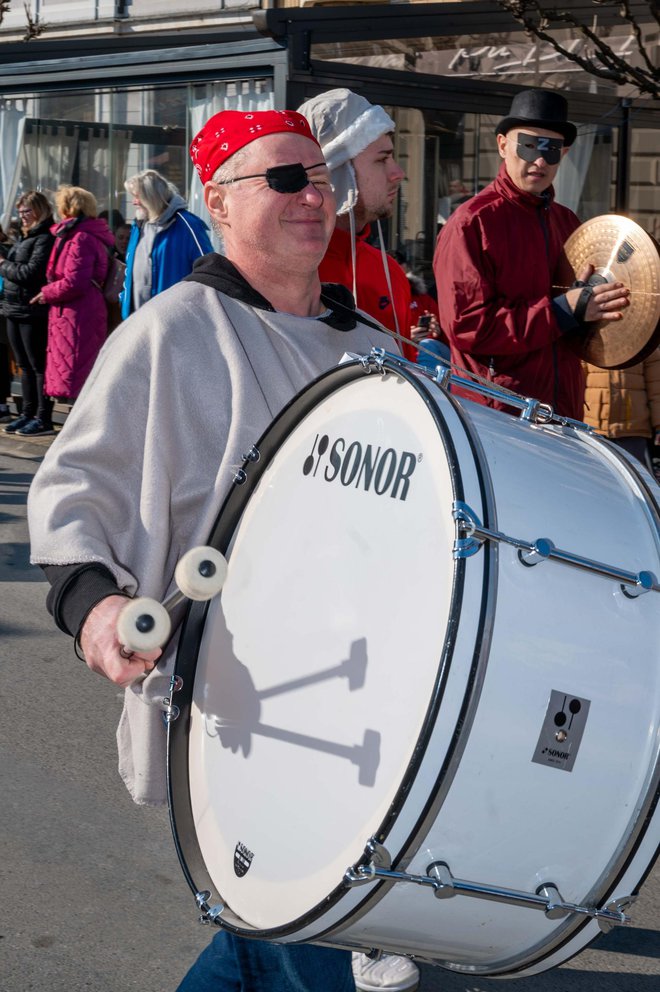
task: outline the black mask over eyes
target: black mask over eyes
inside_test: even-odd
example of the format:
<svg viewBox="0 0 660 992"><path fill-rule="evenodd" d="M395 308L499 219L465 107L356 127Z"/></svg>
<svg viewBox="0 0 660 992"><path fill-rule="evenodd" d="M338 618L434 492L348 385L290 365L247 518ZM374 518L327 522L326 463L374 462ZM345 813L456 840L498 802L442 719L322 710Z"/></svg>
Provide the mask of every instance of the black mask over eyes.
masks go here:
<svg viewBox="0 0 660 992"><path fill-rule="evenodd" d="M560 138L542 137L519 132L516 147L517 156L523 160L531 163L542 157L549 166L559 163L564 145L564 140Z"/></svg>

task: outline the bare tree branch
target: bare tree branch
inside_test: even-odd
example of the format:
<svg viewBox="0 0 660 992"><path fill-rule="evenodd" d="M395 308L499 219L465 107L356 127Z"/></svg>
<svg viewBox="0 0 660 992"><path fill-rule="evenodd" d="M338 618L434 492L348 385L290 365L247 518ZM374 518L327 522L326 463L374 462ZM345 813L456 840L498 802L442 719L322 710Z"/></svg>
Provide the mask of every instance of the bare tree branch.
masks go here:
<svg viewBox="0 0 660 992"><path fill-rule="evenodd" d="M28 2L23 3L26 20L26 31L22 40L27 42L41 35L46 27L45 23L34 20L31 14L30 8ZM10 12L12 0L0 0L0 26L2 25L5 14Z"/></svg>
<svg viewBox="0 0 660 992"><path fill-rule="evenodd" d="M647 94L656 99L660 98L660 69L656 67L644 41L643 30L638 18L632 12L629 0L593 0L595 7L616 7L622 22L630 26L641 65L631 64L630 58L620 55L588 24L579 20L568 11L555 8L542 0L497 0L499 6L511 13L529 35L548 43L556 52L594 76L616 82L620 85L633 85L641 93ZM557 25L566 25L584 39L592 50L584 55L567 47L552 32L557 30ZM649 0L648 9L653 19L660 26L660 0Z"/></svg>
<svg viewBox="0 0 660 992"><path fill-rule="evenodd" d="M36 38L43 32L45 25L33 19L30 10L28 2L24 2L24 8L26 17L27 27L23 40L27 42Z"/></svg>

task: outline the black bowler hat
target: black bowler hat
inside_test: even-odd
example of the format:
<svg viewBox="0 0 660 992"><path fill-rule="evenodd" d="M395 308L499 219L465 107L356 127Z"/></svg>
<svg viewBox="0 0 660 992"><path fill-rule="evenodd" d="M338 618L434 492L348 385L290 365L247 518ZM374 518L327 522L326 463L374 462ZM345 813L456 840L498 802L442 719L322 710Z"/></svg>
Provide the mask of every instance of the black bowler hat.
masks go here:
<svg viewBox="0 0 660 992"><path fill-rule="evenodd" d="M567 120L568 105L566 99L559 93L551 90L537 89L528 89L516 94L512 101L509 116L501 120L496 129L495 134L504 134L516 127L530 126L555 131L563 136L567 147L573 143L577 134L577 128Z"/></svg>

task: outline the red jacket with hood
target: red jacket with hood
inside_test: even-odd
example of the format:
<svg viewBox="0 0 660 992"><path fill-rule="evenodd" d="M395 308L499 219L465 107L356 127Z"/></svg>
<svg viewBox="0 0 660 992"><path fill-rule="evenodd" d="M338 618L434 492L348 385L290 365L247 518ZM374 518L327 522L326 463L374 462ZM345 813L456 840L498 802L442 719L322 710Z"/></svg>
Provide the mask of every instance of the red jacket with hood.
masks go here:
<svg viewBox="0 0 660 992"><path fill-rule="evenodd" d="M395 312L398 323L398 333L410 338L410 319L411 293L409 281L403 269L394 258L386 255L394 301L392 301L384 270L381 251L365 240L371 231L369 224L356 237L356 278L357 292L356 307L396 333ZM353 292L353 276L350 231L335 227L329 246L319 268L319 275L322 283L339 283ZM413 345L400 344L405 356L411 361L415 360L416 350Z"/></svg>
<svg viewBox="0 0 660 992"><path fill-rule="evenodd" d="M503 163L496 179L482 191L459 207L439 233L434 256L434 272L437 286L440 324L450 340L452 362L506 388L551 404L559 414L582 420L584 397L584 377L580 358L571 346L572 331L579 329L569 310L562 311L552 299L562 292L553 287L570 287L575 277L563 251L564 243L581 222L573 212L555 202L552 186L542 197L521 191L511 180ZM464 394L479 402L488 402L473 392ZM504 410L507 405L495 402L490 404Z"/></svg>

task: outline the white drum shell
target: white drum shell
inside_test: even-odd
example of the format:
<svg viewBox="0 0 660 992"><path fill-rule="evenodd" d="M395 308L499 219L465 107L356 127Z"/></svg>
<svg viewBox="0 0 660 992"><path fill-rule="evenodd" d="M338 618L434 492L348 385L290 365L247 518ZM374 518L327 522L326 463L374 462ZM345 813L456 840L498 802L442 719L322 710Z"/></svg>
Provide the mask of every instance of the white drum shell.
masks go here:
<svg viewBox="0 0 660 992"><path fill-rule="evenodd" d="M489 528L525 541L549 537L558 548L632 572L660 570L657 518L642 483L610 446L584 432L532 424L447 395L425 378L421 390L410 373L358 379L327 397L293 430L272 460L236 531L222 603L211 606L197 657L190 726L188 771L195 832L206 868L241 929L282 940L309 940L356 948L378 947L480 974L532 974L564 961L598 934L598 925L575 916L553 921L537 910L474 898L434 899L430 890L409 883L342 889L343 871L361 860L368 838L379 832L399 871L425 875L431 862L444 861L458 879L533 893L542 883L554 883L564 900L584 906L631 894L653 856L660 831L658 812L646 833L641 829L658 782L660 597L654 592L629 599L614 579L549 560L525 568L511 544L490 542L466 561L454 561L452 500L463 499ZM406 500L383 494L366 505L365 493L351 486L302 486L299 466L324 434L329 437L368 437L374 444L421 455ZM533 760L553 692L589 701L584 733L572 770ZM314 681L352 655L366 655L364 685L348 690L343 676ZM378 751L359 758L364 725L381 738ZM228 689L220 673L230 652L239 689ZM234 847L250 861L243 876L233 870ZM233 730L235 751L218 740Z"/></svg>

